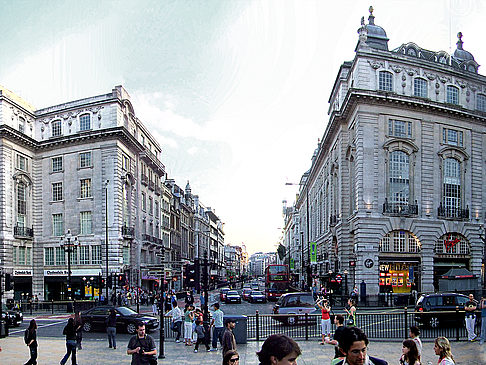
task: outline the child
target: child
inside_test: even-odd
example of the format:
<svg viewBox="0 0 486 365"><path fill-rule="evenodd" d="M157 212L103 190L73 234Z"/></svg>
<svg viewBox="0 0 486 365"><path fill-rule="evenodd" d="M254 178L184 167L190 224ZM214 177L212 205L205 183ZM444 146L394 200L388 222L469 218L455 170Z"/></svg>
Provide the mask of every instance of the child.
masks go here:
<svg viewBox="0 0 486 365"><path fill-rule="evenodd" d="M194 352L196 353L198 352L199 344L203 343L205 346L208 353L210 349L210 348L205 336L206 332L206 331L203 326L201 321L198 318L196 321L196 326L195 331L197 335L197 340L195 346Z"/></svg>

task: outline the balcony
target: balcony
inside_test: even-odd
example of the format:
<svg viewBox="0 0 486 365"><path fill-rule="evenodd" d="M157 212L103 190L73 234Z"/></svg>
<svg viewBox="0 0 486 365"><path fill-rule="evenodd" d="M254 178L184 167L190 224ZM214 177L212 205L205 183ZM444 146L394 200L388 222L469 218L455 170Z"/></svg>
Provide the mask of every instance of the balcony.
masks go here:
<svg viewBox="0 0 486 365"><path fill-rule="evenodd" d="M457 207L450 207L452 206L444 207L441 202L441 204L438 208L438 217L440 218L444 218L458 220L468 220L470 216L469 215L469 209L467 205L466 209L462 209Z"/></svg>
<svg viewBox="0 0 486 365"><path fill-rule="evenodd" d="M161 194L161 187L157 185L155 187L155 194L160 196Z"/></svg>
<svg viewBox="0 0 486 365"><path fill-rule="evenodd" d="M149 185L148 183L149 189L151 189L152 191L155 190L155 183L153 181L149 181Z"/></svg>
<svg viewBox="0 0 486 365"><path fill-rule="evenodd" d="M148 176L143 174L141 174L141 183L145 185L148 185Z"/></svg>
<svg viewBox="0 0 486 365"><path fill-rule="evenodd" d="M121 228L122 236L125 238L134 238L134 235L135 231L134 227L132 227L122 226Z"/></svg>
<svg viewBox="0 0 486 365"><path fill-rule="evenodd" d="M387 199L385 199L385 203L383 205L383 214L391 214L401 216L405 216L418 215L418 205L416 200L415 204L403 203L388 203Z"/></svg>
<svg viewBox="0 0 486 365"><path fill-rule="evenodd" d="M33 239L33 228L20 226L16 225L15 227L14 225L14 236L17 237L27 239Z"/></svg>

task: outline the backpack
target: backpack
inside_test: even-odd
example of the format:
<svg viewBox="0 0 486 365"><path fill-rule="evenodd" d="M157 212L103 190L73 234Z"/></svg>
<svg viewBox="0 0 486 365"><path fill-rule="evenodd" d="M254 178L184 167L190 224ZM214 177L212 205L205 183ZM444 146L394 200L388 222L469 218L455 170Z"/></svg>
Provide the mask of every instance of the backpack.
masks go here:
<svg viewBox="0 0 486 365"><path fill-rule="evenodd" d="M29 329L26 329L24 333L24 340L25 344L28 344L30 341L30 336Z"/></svg>

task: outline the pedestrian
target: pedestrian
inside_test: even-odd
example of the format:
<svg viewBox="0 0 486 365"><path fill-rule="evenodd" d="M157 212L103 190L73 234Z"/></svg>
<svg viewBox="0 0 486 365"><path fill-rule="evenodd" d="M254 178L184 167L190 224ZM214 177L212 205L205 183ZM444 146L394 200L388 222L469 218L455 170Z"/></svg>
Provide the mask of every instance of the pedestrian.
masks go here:
<svg viewBox="0 0 486 365"><path fill-rule="evenodd" d="M451 347L450 343L448 339L444 337L438 337L435 339L434 350L435 354L439 356L438 365L455 365L455 364L452 353L451 352Z"/></svg>
<svg viewBox="0 0 486 365"><path fill-rule="evenodd" d="M402 346L402 356L401 356L399 361L401 365L421 365L421 363L419 359L419 355L416 343L415 341L410 339L407 339L403 341Z"/></svg>
<svg viewBox="0 0 486 365"><path fill-rule="evenodd" d="M155 296L152 301L152 310L153 316L156 316L158 313L158 305L159 301L158 296Z"/></svg>
<svg viewBox="0 0 486 365"><path fill-rule="evenodd" d="M483 345L486 340L486 295L483 295L479 306L479 309L481 309L481 326L480 345Z"/></svg>
<svg viewBox="0 0 486 365"><path fill-rule="evenodd" d="M185 304L193 305L194 301L194 299L193 295L191 291L187 291L186 294L185 300Z"/></svg>
<svg viewBox="0 0 486 365"><path fill-rule="evenodd" d="M116 326L117 318L115 309L112 308L108 317L106 320L106 330L108 338L109 346L109 348L112 348L116 349Z"/></svg>
<svg viewBox="0 0 486 365"><path fill-rule="evenodd" d="M182 316L183 314L181 310L178 306L177 303L173 303L173 309L166 314L167 315L172 317L171 324L171 330L175 332L176 332L176 337L175 341L176 343L180 343L181 330L183 321Z"/></svg>
<svg viewBox="0 0 486 365"><path fill-rule="evenodd" d="M353 288L353 289L350 294L351 299L353 299L356 303L358 299L358 289L356 285Z"/></svg>
<svg viewBox="0 0 486 365"><path fill-rule="evenodd" d="M71 356L72 365L77 365L76 356L76 351L77 347L76 340L76 329L74 321L72 317L68 319L67 325L63 328L63 333L66 337L66 347L67 351L66 353L60 362L61 365L65 364L70 356Z"/></svg>
<svg viewBox="0 0 486 365"><path fill-rule="evenodd" d="M469 300L465 305L465 319L466 327L468 334L468 339L471 343L477 340L477 336L474 331L475 327L476 316L475 312L477 307L477 303L474 298L474 294L469 294Z"/></svg>
<svg viewBox="0 0 486 365"><path fill-rule="evenodd" d="M345 307L344 309L346 312L348 316L346 322L346 326L356 326L356 311L355 302L352 298L348 299L348 303L349 309Z"/></svg>
<svg viewBox="0 0 486 365"><path fill-rule="evenodd" d="M212 318L211 327L213 327L212 347L212 351L216 351L217 347L217 345L218 339L221 345L222 345L222 338L224 330L224 325L223 321L224 315L223 311L220 310L220 305L218 302L213 304L214 311L212 314Z"/></svg>
<svg viewBox="0 0 486 365"><path fill-rule="evenodd" d="M118 306L121 306L122 304L122 295L120 291L117 296L117 302Z"/></svg>
<svg viewBox="0 0 486 365"><path fill-rule="evenodd" d="M165 310L166 312L171 310L172 308L171 296L169 292L167 291L165 294Z"/></svg>
<svg viewBox="0 0 486 365"><path fill-rule="evenodd" d="M198 351L199 346L202 342L205 346L208 353L210 351L210 347L206 340L206 331L204 328L200 319L197 319L196 322L195 333L196 331L197 337L194 352L197 353Z"/></svg>
<svg viewBox="0 0 486 365"><path fill-rule="evenodd" d="M186 304L184 312L184 341L186 346L192 346L191 337L192 339L192 323L194 316L194 308L192 305Z"/></svg>
<svg viewBox="0 0 486 365"><path fill-rule="evenodd" d="M367 354L367 348L369 341L365 333L357 327L345 327L342 332L339 342L339 349L345 357L344 360L338 362L337 365L364 365L362 364L371 365L387 365L388 363L384 360L372 357Z"/></svg>
<svg viewBox="0 0 486 365"><path fill-rule="evenodd" d="M24 364L27 365L36 365L37 363L38 350L37 335L37 325L35 319L32 319L29 324L29 327L25 331L24 337L24 341L29 348L30 356L30 360Z"/></svg>
<svg viewBox="0 0 486 365"><path fill-rule="evenodd" d="M226 327L222 338L222 348L223 357L227 351L232 350L236 350L236 341L232 330L235 326L235 320L230 318L228 319L227 319L225 323Z"/></svg>
<svg viewBox="0 0 486 365"><path fill-rule="evenodd" d="M77 350L81 350L82 348L82 341L83 327L83 323L81 315L78 309L75 312L74 322L76 330L76 342Z"/></svg>
<svg viewBox="0 0 486 365"><path fill-rule="evenodd" d="M329 304L328 303L327 299L322 299L316 302L317 305L321 311L321 333L322 341L319 343L324 346L326 337L329 339L331 334L331 323L330 316L331 308Z"/></svg>
<svg viewBox="0 0 486 365"><path fill-rule="evenodd" d="M422 342L419 336L420 336L420 331L418 327L416 326L411 326L409 332L409 336L416 344L419 356L419 360L420 360L422 352Z"/></svg>
<svg viewBox="0 0 486 365"><path fill-rule="evenodd" d="M230 350L226 352L223 357L223 365L239 365L239 355L237 351L235 350Z"/></svg>
<svg viewBox="0 0 486 365"><path fill-rule="evenodd" d="M111 297L111 302L114 307L116 305L117 297L116 299L116 294L113 290Z"/></svg>
<svg viewBox="0 0 486 365"><path fill-rule="evenodd" d="M156 357L157 353L156 346L154 339L149 335L145 334L145 324L142 322L137 322L136 329L137 333L130 338L127 348L127 354L132 356L131 365L149 365L156 364Z"/></svg>
<svg viewBox="0 0 486 365"><path fill-rule="evenodd" d="M298 344L291 338L283 334L275 334L268 337L263 344L261 350L257 354L259 360L261 365L269 365L286 364L293 365L297 364L296 360L301 354L301 350Z"/></svg>
<svg viewBox="0 0 486 365"><path fill-rule="evenodd" d="M327 343L335 346L335 354L334 358L331 362L331 365L333 365L344 359L344 356L339 349L339 342L342 335L342 331L344 330L344 316L340 314L334 316L334 324L336 325L336 329L333 336L332 340L330 339L325 342Z"/></svg>

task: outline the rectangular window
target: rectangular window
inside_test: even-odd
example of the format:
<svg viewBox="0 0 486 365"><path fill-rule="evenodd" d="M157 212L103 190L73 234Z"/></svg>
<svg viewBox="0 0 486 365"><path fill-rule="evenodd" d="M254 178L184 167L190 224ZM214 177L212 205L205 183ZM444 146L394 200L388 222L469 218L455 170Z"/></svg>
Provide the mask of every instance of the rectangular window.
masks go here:
<svg viewBox="0 0 486 365"><path fill-rule="evenodd" d="M52 172L59 172L63 170L63 162L62 157L55 157L51 159L52 163Z"/></svg>
<svg viewBox="0 0 486 365"><path fill-rule="evenodd" d="M17 168L23 171L28 171L28 162L27 158L21 155L17 155Z"/></svg>
<svg viewBox="0 0 486 365"><path fill-rule="evenodd" d="M391 136L399 137L404 138L412 138L412 123L410 122L392 119L389 119L388 124L388 134Z"/></svg>
<svg viewBox="0 0 486 365"><path fill-rule="evenodd" d="M102 262L102 254L101 245L93 245L92 247L91 245L92 255L92 264L101 264Z"/></svg>
<svg viewBox="0 0 486 365"><path fill-rule="evenodd" d="M25 133L25 120L23 118L19 118L19 123L18 128L19 132L24 133Z"/></svg>
<svg viewBox="0 0 486 365"><path fill-rule="evenodd" d="M12 246L12 258L14 266L16 263L17 265L17 251L18 247L16 246Z"/></svg>
<svg viewBox="0 0 486 365"><path fill-rule="evenodd" d="M51 133L52 137L60 136L62 135L61 128L61 122L60 120L56 120L51 123Z"/></svg>
<svg viewBox="0 0 486 365"><path fill-rule="evenodd" d="M80 198L88 198L92 197L91 192L91 179L87 178L89 179L84 179L80 180Z"/></svg>
<svg viewBox="0 0 486 365"><path fill-rule="evenodd" d="M89 246L85 245L79 247L80 255L79 260L80 258L80 265L88 265L89 263Z"/></svg>
<svg viewBox="0 0 486 365"><path fill-rule="evenodd" d="M385 71L381 71L380 73L379 71L379 90L388 91L393 91L393 75L389 72Z"/></svg>
<svg viewBox="0 0 486 365"><path fill-rule="evenodd" d="M427 98L428 94L427 89L427 81L421 78L417 78L415 79L414 80L414 96L425 98Z"/></svg>
<svg viewBox="0 0 486 365"><path fill-rule="evenodd" d="M146 211L146 198L145 193L142 192L142 210L145 211Z"/></svg>
<svg viewBox="0 0 486 365"><path fill-rule="evenodd" d="M19 247L18 260L18 264L21 265L25 265L26 257L26 248L25 246L21 246Z"/></svg>
<svg viewBox="0 0 486 365"><path fill-rule="evenodd" d="M159 218L159 205L158 201L155 201L155 208L154 206L155 212L155 217L158 218Z"/></svg>
<svg viewBox="0 0 486 365"><path fill-rule="evenodd" d="M70 253L68 253L70 256L71 265L75 265L78 264L78 251L77 247L72 247Z"/></svg>
<svg viewBox="0 0 486 365"><path fill-rule="evenodd" d="M52 247L48 247L44 248L44 264L47 266L53 266L54 264L54 248Z"/></svg>
<svg viewBox="0 0 486 365"><path fill-rule="evenodd" d="M447 103L454 104L458 104L459 102L459 91L457 87L448 85L446 91L446 99Z"/></svg>
<svg viewBox="0 0 486 365"><path fill-rule="evenodd" d="M61 247L56 247L55 252L55 261L57 266L62 266L66 265L66 257L64 249Z"/></svg>
<svg viewBox="0 0 486 365"><path fill-rule="evenodd" d="M79 154L79 158L80 168L85 168L90 167L92 166L91 153L92 152L84 152Z"/></svg>
<svg viewBox="0 0 486 365"><path fill-rule="evenodd" d="M123 264L125 265L129 265L130 253L129 248L128 246L124 246L123 249Z"/></svg>
<svg viewBox="0 0 486 365"><path fill-rule="evenodd" d="M26 247L26 265L32 265L32 247Z"/></svg>
<svg viewBox="0 0 486 365"><path fill-rule="evenodd" d="M53 214L52 217L52 222L53 226L52 233L53 231L53 236L63 236L64 234L63 216L62 213L58 213L60 214Z"/></svg>
<svg viewBox="0 0 486 365"><path fill-rule="evenodd" d="M26 208L26 187L27 186L22 183L21 183L17 185L17 207L18 223L22 222L24 224L18 225L23 227L25 222Z"/></svg>
<svg viewBox="0 0 486 365"><path fill-rule="evenodd" d="M149 214L153 214L153 201L152 197L149 197Z"/></svg>
<svg viewBox="0 0 486 365"><path fill-rule="evenodd" d="M122 155L122 169L126 171L130 171L130 158L128 156L124 155Z"/></svg>
<svg viewBox="0 0 486 365"><path fill-rule="evenodd" d="M84 235L91 234L92 234L92 212L90 211L80 212L80 234Z"/></svg>
<svg viewBox="0 0 486 365"><path fill-rule="evenodd" d="M80 125L80 131L84 131L89 130L91 129L90 116L89 114L84 114L79 117Z"/></svg>
<svg viewBox="0 0 486 365"><path fill-rule="evenodd" d="M453 130L455 129L444 128L443 131L443 143L455 146L463 147L463 132L461 131Z"/></svg>
<svg viewBox="0 0 486 365"><path fill-rule="evenodd" d="M63 198L63 193L62 182L52 183L52 200L55 201L61 201Z"/></svg>
<svg viewBox="0 0 486 365"><path fill-rule="evenodd" d="M486 96L482 94L478 94L477 97L477 110L484 112L486 112Z"/></svg>

